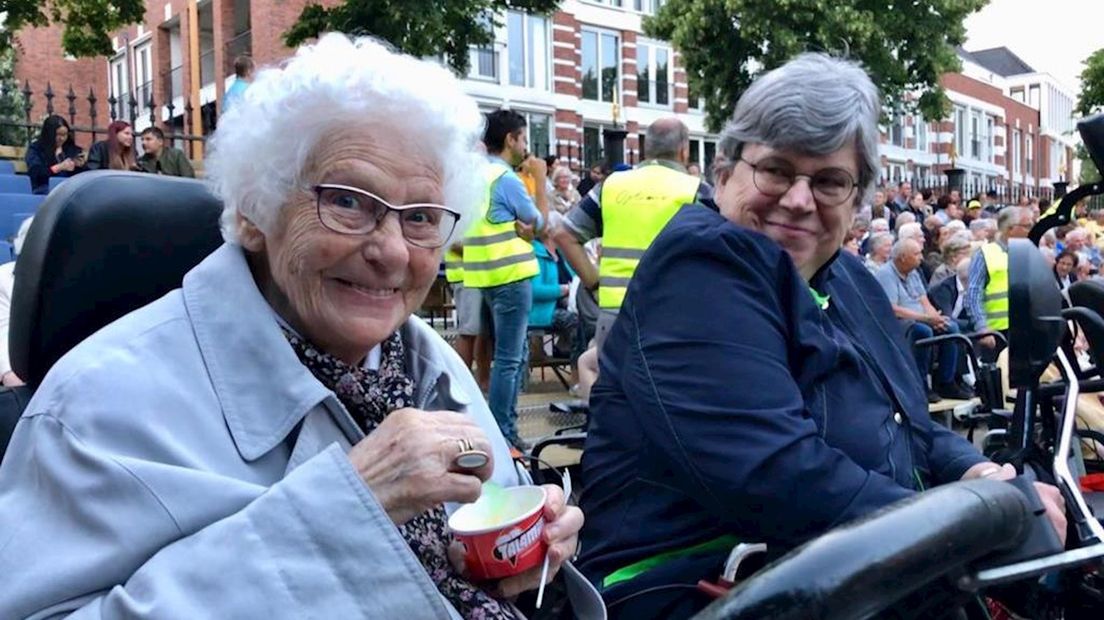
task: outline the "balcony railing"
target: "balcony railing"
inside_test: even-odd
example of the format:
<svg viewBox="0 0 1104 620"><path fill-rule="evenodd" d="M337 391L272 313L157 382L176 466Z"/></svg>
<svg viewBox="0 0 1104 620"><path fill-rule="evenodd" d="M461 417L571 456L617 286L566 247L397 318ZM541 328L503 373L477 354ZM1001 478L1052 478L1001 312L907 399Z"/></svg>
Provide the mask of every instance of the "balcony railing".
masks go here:
<svg viewBox="0 0 1104 620"><path fill-rule="evenodd" d="M201 53L199 58L200 64L200 82L201 86L205 86L209 84L213 84L218 77L215 71L214 49L210 49Z"/></svg>

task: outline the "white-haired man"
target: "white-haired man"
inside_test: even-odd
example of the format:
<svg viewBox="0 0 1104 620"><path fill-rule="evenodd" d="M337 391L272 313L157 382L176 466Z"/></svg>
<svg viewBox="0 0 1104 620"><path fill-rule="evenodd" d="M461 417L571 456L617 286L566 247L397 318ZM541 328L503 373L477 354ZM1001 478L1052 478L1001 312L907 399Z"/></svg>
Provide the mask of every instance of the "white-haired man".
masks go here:
<svg viewBox="0 0 1104 620"><path fill-rule="evenodd" d="M986 243L972 257L969 281L966 292L965 307L972 326L977 331L995 330L1006 334L1009 325L1008 316L1008 239L1027 237L1034 222L1031 211L1018 207L1007 207L1000 212L997 219L997 240ZM978 340L981 345L992 352L996 346L995 337L988 336Z"/></svg>
<svg viewBox="0 0 1104 620"><path fill-rule="evenodd" d="M901 238L894 244L891 259L874 274L889 299L895 314L902 323L909 341L913 344L913 353L918 370L925 379L932 371L932 348L915 346L916 341L931 337L938 333L959 333L958 325L952 318L941 313L928 299L925 284L919 270L922 259L922 245L909 238ZM968 399L972 395L957 383L956 375L958 351L955 345L939 345L938 371L928 392L929 403L939 402L941 398Z"/></svg>

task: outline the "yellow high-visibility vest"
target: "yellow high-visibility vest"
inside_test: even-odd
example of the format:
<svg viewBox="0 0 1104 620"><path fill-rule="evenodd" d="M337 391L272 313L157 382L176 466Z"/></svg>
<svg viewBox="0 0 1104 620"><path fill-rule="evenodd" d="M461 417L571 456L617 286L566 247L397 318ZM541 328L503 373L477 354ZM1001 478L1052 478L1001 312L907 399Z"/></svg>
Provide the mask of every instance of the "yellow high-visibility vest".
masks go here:
<svg viewBox="0 0 1104 620"><path fill-rule="evenodd" d="M983 300L983 307L988 327L993 330L1005 330L1009 327L1008 310L1009 312L1008 253L997 243L990 242L982 246L981 250L983 254L988 272L988 283L984 291Z"/></svg>
<svg viewBox="0 0 1104 620"><path fill-rule="evenodd" d="M700 183L697 178L655 162L648 162L635 169L612 174L602 183L600 201L603 234L599 273L599 306L604 309L618 310L623 302L629 282L641 258L652 242L682 205L694 202Z"/></svg>
<svg viewBox="0 0 1104 620"><path fill-rule="evenodd" d="M472 225L463 241L463 281L466 288L489 288L519 281L539 274L539 266L531 244L517 236L514 220L501 223L492 223L489 218L492 191L496 182L505 175L516 175L511 169L499 161L491 161L486 168L487 183L480 216Z"/></svg>
<svg viewBox="0 0 1104 620"><path fill-rule="evenodd" d="M445 271L447 283L463 283L464 278L463 259L463 252L455 250L450 246L445 253Z"/></svg>

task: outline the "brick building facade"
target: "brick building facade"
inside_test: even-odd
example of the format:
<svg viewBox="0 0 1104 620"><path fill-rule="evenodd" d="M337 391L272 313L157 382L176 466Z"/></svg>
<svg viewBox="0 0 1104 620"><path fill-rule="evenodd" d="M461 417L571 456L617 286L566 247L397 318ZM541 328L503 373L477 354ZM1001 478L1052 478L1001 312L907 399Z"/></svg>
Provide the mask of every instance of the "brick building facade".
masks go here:
<svg viewBox="0 0 1104 620"><path fill-rule="evenodd" d="M676 114L691 128L691 160L707 168L716 151L716 136L706 130L704 115L690 95L679 54L667 43L644 36L641 20L662 4L662 0L564 0L554 14L546 17L511 11L500 17L493 44L470 50L470 68L462 84L485 111L507 106L528 116L531 149L540 155L555 153L578 169L604 159L602 130L617 125L627 131L624 158L633 163L647 150L642 135L651 121ZM117 34L112 40L117 53L110 59L70 59L60 53L60 28L32 29L19 34L22 52L15 73L35 91L32 121L37 122L47 113L40 95L48 82L55 91L54 111L68 116L67 85L75 87L75 124L88 126L88 90L97 94L97 125L103 127L111 115L134 121L138 130L155 121L179 133L190 133L193 125L185 110L191 92L197 90L204 135L216 124L218 102L232 79L234 56L249 52L260 65L274 63L292 53L281 40L309 0L204 0L197 3L195 35L199 42L198 55L190 53L191 20L187 0L150 0L144 23ZM939 122L922 122L919 117L889 113L882 139L883 184L906 179L937 185L953 159L975 186L1001 188L1008 193L1035 192L1070 174L1067 165L1073 158L1071 95L1060 90L1046 74L1037 73L1004 48L973 53L962 51L963 72L941 78L952 104L950 117ZM122 99L110 106L107 94ZM341 0L321 0L330 6Z"/></svg>

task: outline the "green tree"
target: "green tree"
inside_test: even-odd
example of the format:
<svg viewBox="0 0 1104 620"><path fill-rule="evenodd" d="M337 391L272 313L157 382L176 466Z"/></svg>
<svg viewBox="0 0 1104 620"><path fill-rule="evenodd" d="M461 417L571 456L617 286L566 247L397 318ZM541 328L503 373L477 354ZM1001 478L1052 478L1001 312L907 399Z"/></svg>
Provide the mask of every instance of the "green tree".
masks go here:
<svg viewBox="0 0 1104 620"><path fill-rule="evenodd" d="M1088 153L1083 144L1079 143L1076 148L1075 155L1080 161L1080 172L1078 180L1078 185L1083 185L1097 182L1101 180L1101 175Z"/></svg>
<svg viewBox="0 0 1104 620"><path fill-rule="evenodd" d="M336 31L354 35L372 35L385 40L404 52L416 56L444 55L447 63L459 74L467 73L470 47L493 43L493 33L489 28L491 17L509 8L543 14L553 11L559 0L347 0L342 4L329 9L316 4L306 5L296 23L284 34L285 44L293 47L326 31Z"/></svg>
<svg viewBox="0 0 1104 620"><path fill-rule="evenodd" d="M691 90L703 96L709 128L717 132L732 113L739 95L747 88L759 71L774 68L802 51L824 51L844 55L862 62L882 92L888 106L908 111L918 110L928 119L944 118L948 103L939 82L940 76L960 68L955 48L965 42L964 18L989 3L983 0L668 0L656 15L643 21L646 34L669 41L678 49L687 70ZM918 101L906 101L903 94L914 90L920 93Z"/></svg>
<svg viewBox="0 0 1104 620"><path fill-rule="evenodd" d="M0 30L0 50L12 49L14 36L23 28L28 26L43 27L51 23L63 24L62 46L65 52L76 57L108 56L114 52L110 39L112 33L124 27L144 20L146 9L144 0L0 0L0 12L7 14L3 26Z"/></svg>
<svg viewBox="0 0 1104 620"><path fill-rule="evenodd" d="M27 132L23 129L2 122L10 118L21 122L24 116L23 100L19 90L19 85L14 76L15 50L10 49L0 50L0 144L14 146L24 146L27 140Z"/></svg>
<svg viewBox="0 0 1104 620"><path fill-rule="evenodd" d="M1083 63L1085 67L1080 75L1082 86L1075 112L1081 116L1088 116L1104 110L1104 47L1092 53Z"/></svg>

